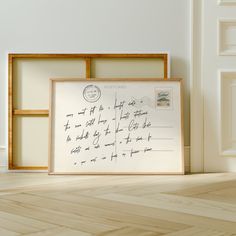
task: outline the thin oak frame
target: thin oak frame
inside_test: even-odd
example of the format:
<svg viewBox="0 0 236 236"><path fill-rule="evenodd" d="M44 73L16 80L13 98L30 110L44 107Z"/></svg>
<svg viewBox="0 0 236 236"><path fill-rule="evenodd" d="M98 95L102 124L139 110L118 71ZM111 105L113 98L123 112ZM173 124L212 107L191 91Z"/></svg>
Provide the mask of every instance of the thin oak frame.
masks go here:
<svg viewBox="0 0 236 236"><path fill-rule="evenodd" d="M184 147L184 125L183 102L183 80L179 78L173 78L166 80L159 78L113 78L107 79L99 78L89 78L90 81L103 82L103 81L107 82L108 81L112 82L127 81L137 82L144 81L150 82L155 81L155 82L159 81L163 82L179 82L180 86L180 108L181 114L180 112L181 132L180 136L181 146L181 172L131 172L133 173L127 172L86 172L82 173L82 172L77 173L57 172L55 173L52 169L51 160L52 162L52 142L53 136L52 129L53 125L52 116L53 106L54 108L53 99L53 90L54 84L58 82L62 82L85 81L84 79L80 78L54 78L50 79L49 114L49 140L48 171L49 175L105 175L156 175L160 174L165 175L181 175L185 174Z"/></svg>

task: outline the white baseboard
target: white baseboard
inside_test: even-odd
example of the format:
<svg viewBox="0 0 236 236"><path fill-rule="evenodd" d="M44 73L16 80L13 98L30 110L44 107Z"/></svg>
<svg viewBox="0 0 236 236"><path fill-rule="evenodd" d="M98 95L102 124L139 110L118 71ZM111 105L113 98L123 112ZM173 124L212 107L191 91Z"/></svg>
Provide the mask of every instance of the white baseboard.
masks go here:
<svg viewBox="0 0 236 236"><path fill-rule="evenodd" d="M7 172L8 172L8 170L7 166L0 166L0 173Z"/></svg>
<svg viewBox="0 0 236 236"><path fill-rule="evenodd" d="M0 146L0 172L4 172L7 171L7 162L6 157L7 159L6 155L7 157L6 152L6 147L4 146Z"/></svg>

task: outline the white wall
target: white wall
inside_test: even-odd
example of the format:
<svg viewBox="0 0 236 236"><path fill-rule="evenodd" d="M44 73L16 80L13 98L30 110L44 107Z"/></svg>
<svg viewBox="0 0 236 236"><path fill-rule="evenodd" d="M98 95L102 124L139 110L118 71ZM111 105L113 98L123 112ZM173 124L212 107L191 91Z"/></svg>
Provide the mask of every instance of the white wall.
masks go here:
<svg viewBox="0 0 236 236"><path fill-rule="evenodd" d="M7 53L70 53L93 52L148 52L169 51L172 58L172 64L171 69L172 77L180 77L185 79L185 145L189 145L189 107L190 55L190 0L72 0L0 0L0 165L5 165L7 156L6 152L1 147L7 147Z"/></svg>

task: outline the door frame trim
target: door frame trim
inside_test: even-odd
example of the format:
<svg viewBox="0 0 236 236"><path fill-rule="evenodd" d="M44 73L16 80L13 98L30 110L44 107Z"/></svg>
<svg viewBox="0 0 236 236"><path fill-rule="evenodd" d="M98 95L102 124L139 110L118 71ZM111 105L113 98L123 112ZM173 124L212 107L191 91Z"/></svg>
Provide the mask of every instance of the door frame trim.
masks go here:
<svg viewBox="0 0 236 236"><path fill-rule="evenodd" d="M191 55L190 68L191 73L190 80L190 137L191 148L190 155L191 158L190 163L190 171L194 173L200 172L204 172L204 99L203 76L202 71L203 45L203 41L204 23L203 15L204 10L203 5L204 5L202 0L191 0L190 7L191 28L190 45L190 57Z"/></svg>

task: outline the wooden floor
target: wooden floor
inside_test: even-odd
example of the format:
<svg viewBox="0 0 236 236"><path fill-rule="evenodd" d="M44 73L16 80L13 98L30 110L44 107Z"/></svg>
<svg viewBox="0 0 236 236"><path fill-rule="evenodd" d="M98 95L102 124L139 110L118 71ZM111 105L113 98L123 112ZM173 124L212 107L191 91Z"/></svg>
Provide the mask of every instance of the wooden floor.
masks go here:
<svg viewBox="0 0 236 236"><path fill-rule="evenodd" d="M53 235L60 236L87 236L91 235L108 236L156 236L160 235L173 236L184 236L188 235L201 236L223 236L236 235L236 174L214 174L178 176L49 176L44 173L1 173L0 178L0 236L24 235L45 236Z"/></svg>

